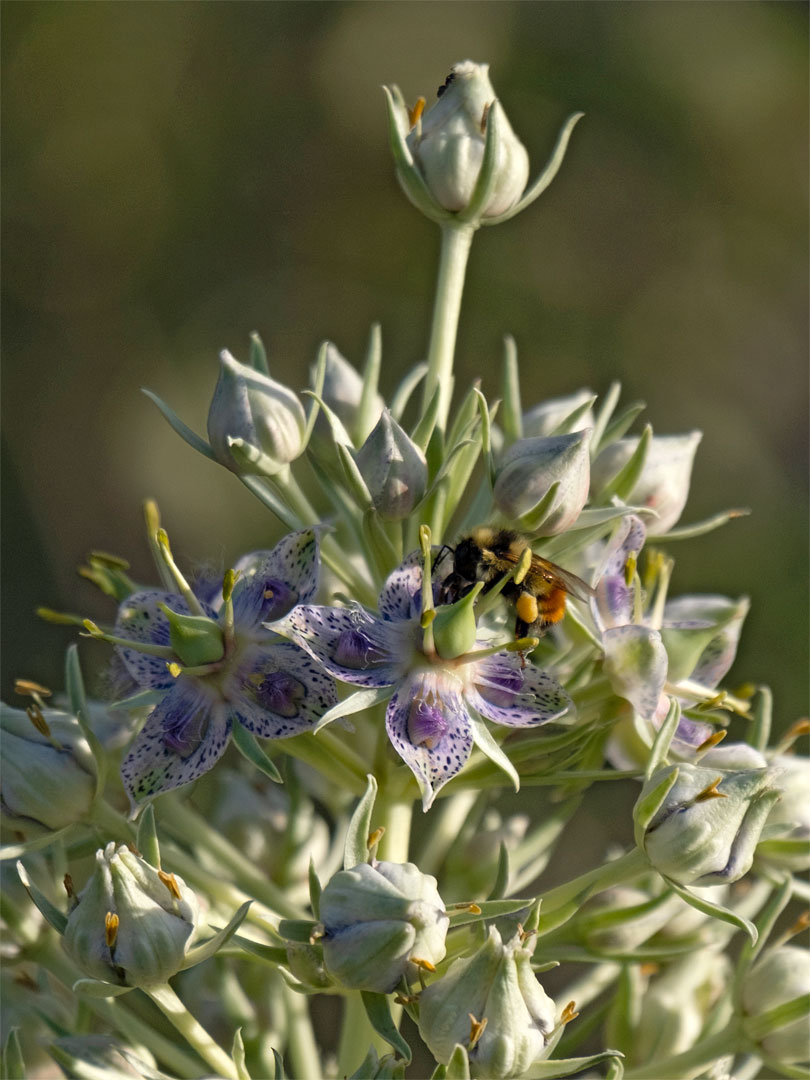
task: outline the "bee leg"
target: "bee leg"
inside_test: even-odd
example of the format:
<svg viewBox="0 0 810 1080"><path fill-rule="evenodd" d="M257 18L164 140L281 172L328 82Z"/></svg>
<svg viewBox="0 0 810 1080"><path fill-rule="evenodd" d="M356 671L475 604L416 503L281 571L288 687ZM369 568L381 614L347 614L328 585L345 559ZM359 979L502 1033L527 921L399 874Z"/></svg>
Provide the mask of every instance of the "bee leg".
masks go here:
<svg viewBox="0 0 810 1080"><path fill-rule="evenodd" d="M515 624L515 641L527 636L527 632L531 629L530 624L525 621L517 615ZM527 654L524 650L519 652L521 669L525 669L527 665Z"/></svg>

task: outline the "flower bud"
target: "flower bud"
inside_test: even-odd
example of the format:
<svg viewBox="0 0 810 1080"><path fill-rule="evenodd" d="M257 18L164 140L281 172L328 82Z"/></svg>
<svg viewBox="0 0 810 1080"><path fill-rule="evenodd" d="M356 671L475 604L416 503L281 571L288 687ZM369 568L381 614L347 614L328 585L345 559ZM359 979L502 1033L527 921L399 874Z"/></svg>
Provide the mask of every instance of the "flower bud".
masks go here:
<svg viewBox="0 0 810 1080"><path fill-rule="evenodd" d="M331 342L326 345L325 367L322 394L323 401L330 407L351 435L356 436L356 428L363 391L363 378ZM332 443L328 436L328 424L320 412L315 423L315 434L322 434L323 439L327 439L330 447ZM378 392L374 396L373 418L375 422L383 410L383 400Z"/></svg>
<svg viewBox="0 0 810 1080"><path fill-rule="evenodd" d="M810 790L810 760L792 755L777 755L772 760L774 786L780 791L780 798L770 812L767 822L767 831L775 833L772 838L763 839L757 849L757 858L795 873L801 873L810 869L810 800L807 795Z"/></svg>
<svg viewBox="0 0 810 1080"><path fill-rule="evenodd" d="M436 202L447 211L456 212L465 209L470 202L483 162L488 114L497 97L488 76L488 65L464 61L455 65L439 93L439 98L410 132L406 140L415 162ZM514 133L502 109L499 118L499 136L496 151L496 177L491 197L482 210L482 217L494 217L515 206L526 186L529 173L528 153Z"/></svg>
<svg viewBox="0 0 810 1080"><path fill-rule="evenodd" d="M743 1024L748 1034L758 1042L764 1054L783 1064L806 1062L810 1048L806 1016L792 1019L764 1034L757 1030L757 1019L781 1005L810 992L810 952L796 945L786 945L767 952L748 972L742 985L742 1003L745 1016Z"/></svg>
<svg viewBox="0 0 810 1080"><path fill-rule="evenodd" d="M389 993L405 974L414 972L410 965L421 960L435 966L445 956L445 941L449 920L433 876L423 874L411 863L378 862L373 865L363 863L335 874L324 889L320 901L320 916L326 930L322 940L325 965L330 974L346 988Z"/></svg>
<svg viewBox="0 0 810 1080"><path fill-rule="evenodd" d="M0 781L2 810L19 830L33 824L54 830L81 820L87 815L95 796L96 776L93 756L75 717L55 710L40 710L32 705L32 715L0 703Z"/></svg>
<svg viewBox="0 0 810 1080"><path fill-rule="evenodd" d="M520 524L529 531L551 535L563 532L577 520L588 496L590 469L588 446L592 430L588 428L571 434L520 439L507 449L498 466L493 493L495 505L506 518ZM550 505L538 511L538 505L555 483L560 484Z"/></svg>
<svg viewBox="0 0 810 1080"><path fill-rule="evenodd" d="M569 395L545 400L524 412L522 420L523 436L527 438L553 435L564 420L594 396L590 389L581 389ZM593 413L591 409L578 418L578 427L592 427L594 419Z"/></svg>
<svg viewBox="0 0 810 1080"><path fill-rule="evenodd" d="M111 843L96 852L96 867L68 918L63 941L66 950L87 975L95 979L121 985L144 987L165 982L181 968L197 919L197 899L179 877L159 871L126 847Z"/></svg>
<svg viewBox="0 0 810 1080"><path fill-rule="evenodd" d="M628 497L628 501L655 510L658 516L647 521L647 530L650 535L664 534L678 522L688 497L694 455L703 435L698 430L685 435L652 437L641 473ZM596 494L611 480L628 461L637 447L639 439L635 437L617 440L601 451L592 465L591 476L593 489Z"/></svg>
<svg viewBox="0 0 810 1080"><path fill-rule="evenodd" d="M646 782L639 797L639 803L670 773L677 770L677 778L646 829L643 840L644 851L655 869L681 885L700 887L734 882L746 874L752 864L754 852L770 808L777 797L770 769L728 772L686 764L661 768Z"/></svg>
<svg viewBox="0 0 810 1080"><path fill-rule="evenodd" d="M427 463L423 453L391 415L388 409L384 409L376 425L356 455L356 463L370 493L375 507L384 519L395 521L407 518L425 494L427 483Z"/></svg>
<svg viewBox="0 0 810 1080"><path fill-rule="evenodd" d="M420 996L419 1031L437 1061L447 1064L456 1045L471 1046L471 1017L477 1022L479 1038L469 1049L471 1073L482 1080L521 1076L543 1054L555 1023L555 1005L545 992L532 971L529 951L523 947L519 934L505 944L495 926L490 926L487 941L473 956L454 960L446 973L425 989Z"/></svg>
<svg viewBox="0 0 810 1080"><path fill-rule="evenodd" d="M220 373L209 411L207 426L210 445L219 463L235 472L276 472L303 452L306 422L303 407L293 391L251 367L239 362L225 349L220 355ZM230 440L241 439L264 454L261 466L253 469L237 463L231 452Z"/></svg>

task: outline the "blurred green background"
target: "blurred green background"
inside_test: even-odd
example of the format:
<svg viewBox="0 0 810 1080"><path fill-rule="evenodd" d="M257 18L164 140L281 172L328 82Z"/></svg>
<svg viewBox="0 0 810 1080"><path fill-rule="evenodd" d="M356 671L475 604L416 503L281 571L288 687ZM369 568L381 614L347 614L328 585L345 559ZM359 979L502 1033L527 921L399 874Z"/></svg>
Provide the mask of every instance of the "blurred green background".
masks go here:
<svg viewBox="0 0 810 1080"><path fill-rule="evenodd" d="M249 331L264 335L274 375L300 389L322 338L360 364L371 321L383 324L385 390L424 355L438 237L397 189L388 150L381 82L398 82L408 100L431 95L457 59L488 60L498 93L538 172L567 114L584 110L561 174L540 202L508 224L481 233L474 245L459 342L459 384L483 373L485 390L495 397L503 333L513 333L521 356L525 404L587 385L599 392L618 377L660 434L703 429L686 523L729 506L751 506L753 515L678 548L674 593L698 590L750 595L754 602L733 676L772 683L780 727L807 708L807 10L799 3L230 2L124 3L6 3L3 8L3 588L3 693L20 674L60 687L63 647L76 633L43 625L32 614L38 604L106 617L107 605L74 571L88 549L101 548L130 557L136 577L151 577L139 509L144 495L158 499L176 551L186 560L226 564L244 550L271 544L281 530L230 475L200 458L178 440L138 388L152 387L196 430L203 430L222 346L246 360ZM104 663L103 647L83 644L88 665Z"/></svg>

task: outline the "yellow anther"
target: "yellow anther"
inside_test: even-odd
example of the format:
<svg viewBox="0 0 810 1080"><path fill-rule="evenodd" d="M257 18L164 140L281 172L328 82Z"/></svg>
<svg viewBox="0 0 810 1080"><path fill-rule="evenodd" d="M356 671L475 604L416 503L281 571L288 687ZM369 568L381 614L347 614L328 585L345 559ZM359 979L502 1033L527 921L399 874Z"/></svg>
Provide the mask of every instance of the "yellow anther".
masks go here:
<svg viewBox="0 0 810 1080"><path fill-rule="evenodd" d="M16 694L28 696L36 694L46 697L52 696L51 690L31 680L25 679L16 679L14 685L14 690Z"/></svg>
<svg viewBox="0 0 810 1080"><path fill-rule="evenodd" d="M632 552L628 554L624 568L625 582L628 587L631 585L637 569L637 552Z"/></svg>
<svg viewBox="0 0 810 1080"><path fill-rule="evenodd" d="M380 841L385 833L385 827L381 826L372 831L367 838L367 846L369 850L375 847Z"/></svg>
<svg viewBox="0 0 810 1080"><path fill-rule="evenodd" d="M432 973L436 971L436 968L434 964L428 960L411 956L409 961L420 969Z"/></svg>
<svg viewBox="0 0 810 1080"><path fill-rule="evenodd" d="M182 673L183 667L174 661L166 664L169 672L173 678L179 677Z"/></svg>
<svg viewBox="0 0 810 1080"><path fill-rule="evenodd" d="M420 619L420 628L425 629L432 624L436 616L436 610L432 608L422 612Z"/></svg>
<svg viewBox="0 0 810 1080"><path fill-rule="evenodd" d="M794 723L787 731L785 737L785 741L792 741L801 736L810 734L810 719L806 718L801 718Z"/></svg>
<svg viewBox="0 0 810 1080"><path fill-rule="evenodd" d="M727 734L727 730L720 730L713 733L702 743L697 748L696 752L701 753L710 749L717 745L724 740Z"/></svg>
<svg viewBox="0 0 810 1080"><path fill-rule="evenodd" d="M167 888L174 899L180 900L182 898L177 881L173 873L168 873L162 870L158 870L158 877Z"/></svg>
<svg viewBox="0 0 810 1080"><path fill-rule="evenodd" d="M469 1013L468 1015L471 1022L470 1035L468 1044L468 1048L472 1050L483 1034L488 1022L486 1016L479 1021L475 1018L473 1014Z"/></svg>
<svg viewBox="0 0 810 1080"><path fill-rule="evenodd" d="M733 692L735 696L744 700L749 700L753 697L757 690L756 684L751 682L744 682L737 688Z"/></svg>
<svg viewBox="0 0 810 1080"><path fill-rule="evenodd" d="M560 1023L564 1025L570 1022L580 1014L576 1010L575 1005L575 1001L571 1000L563 1009L560 1019Z"/></svg>
<svg viewBox="0 0 810 1080"><path fill-rule="evenodd" d="M420 95L413 107L408 109L408 114L409 124L412 129L415 126L422 114L426 103L426 99Z"/></svg>
<svg viewBox="0 0 810 1080"><path fill-rule="evenodd" d="M116 942L119 925L119 918L117 914L108 911L105 917L105 940L106 944L109 948L113 948Z"/></svg>
<svg viewBox="0 0 810 1080"><path fill-rule="evenodd" d="M714 798L723 798L727 797L724 793L718 792L717 787L722 781L722 776L718 776L709 786L695 796L694 802L698 802L707 801Z"/></svg>
<svg viewBox="0 0 810 1080"><path fill-rule="evenodd" d="M657 974L660 969L660 965L654 962L646 962L639 965L639 972L642 976L647 977Z"/></svg>

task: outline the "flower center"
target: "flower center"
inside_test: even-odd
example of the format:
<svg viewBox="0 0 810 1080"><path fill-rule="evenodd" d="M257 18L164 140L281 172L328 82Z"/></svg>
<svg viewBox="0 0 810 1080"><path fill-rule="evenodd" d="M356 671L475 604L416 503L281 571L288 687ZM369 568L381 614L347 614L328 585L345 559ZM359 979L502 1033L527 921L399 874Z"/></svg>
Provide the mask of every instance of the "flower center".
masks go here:
<svg viewBox="0 0 810 1080"><path fill-rule="evenodd" d="M347 629L340 633L334 652L334 660L340 665L355 670L363 670L385 661L385 657L369 638L359 630L353 629Z"/></svg>
<svg viewBox="0 0 810 1080"><path fill-rule="evenodd" d="M306 697L306 688L304 684L293 676L285 672L277 671L266 675L256 689L255 696L258 703L269 711L286 718L291 718L298 715L301 701Z"/></svg>
<svg viewBox="0 0 810 1080"><path fill-rule="evenodd" d="M433 749L445 734L448 728L448 721L443 711L435 705L417 697L411 704L408 715L408 734L411 741L415 746L424 746L429 750Z"/></svg>
<svg viewBox="0 0 810 1080"><path fill-rule="evenodd" d="M262 595L262 622L271 622L279 619L294 607L298 600L298 592L282 581L277 579L269 578L265 580Z"/></svg>

